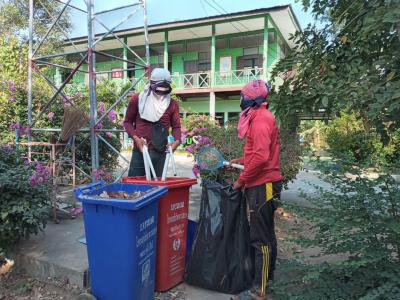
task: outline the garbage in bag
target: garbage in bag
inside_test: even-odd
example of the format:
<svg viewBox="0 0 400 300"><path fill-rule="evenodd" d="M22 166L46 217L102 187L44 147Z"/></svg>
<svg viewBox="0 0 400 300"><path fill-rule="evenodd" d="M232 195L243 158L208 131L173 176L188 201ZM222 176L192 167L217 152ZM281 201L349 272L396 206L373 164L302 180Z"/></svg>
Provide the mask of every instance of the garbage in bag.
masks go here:
<svg viewBox="0 0 400 300"><path fill-rule="evenodd" d="M246 204L243 193L239 190L233 190L232 186L212 181L205 181L203 184L201 201L200 216L196 234L191 253L191 257L186 268L185 280L190 284L223 293L236 294L250 288L252 283L253 271L250 243L249 228L247 217Z"/></svg>

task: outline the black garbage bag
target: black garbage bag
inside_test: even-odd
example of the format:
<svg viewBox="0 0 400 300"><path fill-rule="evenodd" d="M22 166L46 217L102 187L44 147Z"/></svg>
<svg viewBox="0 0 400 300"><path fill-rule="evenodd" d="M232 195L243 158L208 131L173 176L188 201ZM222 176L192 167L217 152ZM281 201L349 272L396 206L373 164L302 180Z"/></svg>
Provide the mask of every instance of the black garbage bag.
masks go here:
<svg viewBox="0 0 400 300"><path fill-rule="evenodd" d="M247 218L246 205L243 193L239 190L233 190L232 186L211 181L203 182L199 223L196 234L191 253L191 257L186 268L185 281L192 285L224 293L235 294L239 293L251 287L253 271L250 246L249 226Z"/></svg>

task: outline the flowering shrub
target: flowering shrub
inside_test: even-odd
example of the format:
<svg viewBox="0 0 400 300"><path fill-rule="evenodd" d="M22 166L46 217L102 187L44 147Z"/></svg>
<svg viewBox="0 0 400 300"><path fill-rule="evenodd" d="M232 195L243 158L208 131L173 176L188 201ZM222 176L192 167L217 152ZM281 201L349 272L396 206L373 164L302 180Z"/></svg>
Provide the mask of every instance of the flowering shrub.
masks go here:
<svg viewBox="0 0 400 300"><path fill-rule="evenodd" d="M182 135L183 148L195 157L196 157L201 148L211 146L219 150L226 160L230 160L241 156L242 154L243 141L237 139L236 124L231 124L226 127L219 126L216 121L205 115L192 115L183 119L182 122L183 126ZM238 177L240 173L237 169L227 168L222 168L213 172L202 170L201 171L196 161L193 168L193 172L196 177L206 178L213 180L221 179L226 181L229 183L233 183Z"/></svg>
<svg viewBox="0 0 400 300"><path fill-rule="evenodd" d="M104 166L103 166L99 168L101 169L96 169L93 174L97 181L98 180L104 180L107 182L109 182L113 180L113 173L107 170L108 169Z"/></svg>
<svg viewBox="0 0 400 300"><path fill-rule="evenodd" d="M33 186L46 182L50 179L51 173L51 169L52 168L43 166L40 162L34 162L35 168L32 174L29 178L29 183L32 187Z"/></svg>
<svg viewBox="0 0 400 300"><path fill-rule="evenodd" d="M225 127L219 126L207 116L193 115L181 121L183 125L182 135L183 149L196 157L199 151L203 147L212 146L221 152L222 156L228 161L242 156L243 152L244 140L239 140L237 134L237 122L231 122ZM294 179L301 167L301 161L299 157L302 151L296 131L290 126L286 125L281 127L280 132L280 150L281 170L284 177L284 183L285 185ZM222 168L216 171L212 172L201 170L195 161L193 172L195 176L215 180L223 179L229 183L234 183L240 174L239 170L232 168Z"/></svg>
<svg viewBox="0 0 400 300"><path fill-rule="evenodd" d="M21 238L25 238L32 234L36 234L43 229L46 224L50 207L51 192L50 181L50 170L39 163L32 164L30 165L18 159L18 156L14 148L9 146L0 146L0 252L10 247Z"/></svg>
<svg viewBox="0 0 400 300"><path fill-rule="evenodd" d="M27 135L30 131L30 127L27 125L17 124L13 124L9 127L11 128L9 129L18 130L18 134L21 136Z"/></svg>

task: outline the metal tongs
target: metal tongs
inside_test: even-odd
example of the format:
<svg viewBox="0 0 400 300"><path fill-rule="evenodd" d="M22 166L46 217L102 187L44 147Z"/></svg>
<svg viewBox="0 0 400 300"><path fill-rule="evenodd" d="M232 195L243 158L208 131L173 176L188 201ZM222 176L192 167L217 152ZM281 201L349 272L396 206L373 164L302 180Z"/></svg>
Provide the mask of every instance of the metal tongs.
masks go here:
<svg viewBox="0 0 400 300"><path fill-rule="evenodd" d="M163 170L162 175L161 181L165 181L166 179L167 172L169 167L170 161L172 161L172 167L174 176L177 176L176 166L173 152L172 147L173 146L168 146L168 150L167 152ZM172 136L171 135L168 139L169 142L173 142L174 140Z"/></svg>
<svg viewBox="0 0 400 300"><path fill-rule="evenodd" d="M158 181L158 179L156 175L155 170L150 157L147 145L148 144L144 144L143 147L143 158L144 162L146 179L147 181L151 181L151 176L153 176L154 180L154 181Z"/></svg>

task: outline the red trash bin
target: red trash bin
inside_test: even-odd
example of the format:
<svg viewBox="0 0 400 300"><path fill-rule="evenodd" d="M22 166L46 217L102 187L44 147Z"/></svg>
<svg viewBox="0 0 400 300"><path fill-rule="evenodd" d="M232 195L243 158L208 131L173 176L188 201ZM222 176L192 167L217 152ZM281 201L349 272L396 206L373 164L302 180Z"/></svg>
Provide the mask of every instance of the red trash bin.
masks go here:
<svg viewBox="0 0 400 300"><path fill-rule="evenodd" d="M189 190L191 186L197 184L197 179L176 177L170 178L166 178L166 182L158 181L148 181L144 177L123 177L121 182L126 183L146 184L150 185L165 186L168 188L168 193L159 200L158 205L157 251L156 260L156 291L163 292L168 290L183 281L183 277L185 269L185 263L187 236L188 220Z"/></svg>

